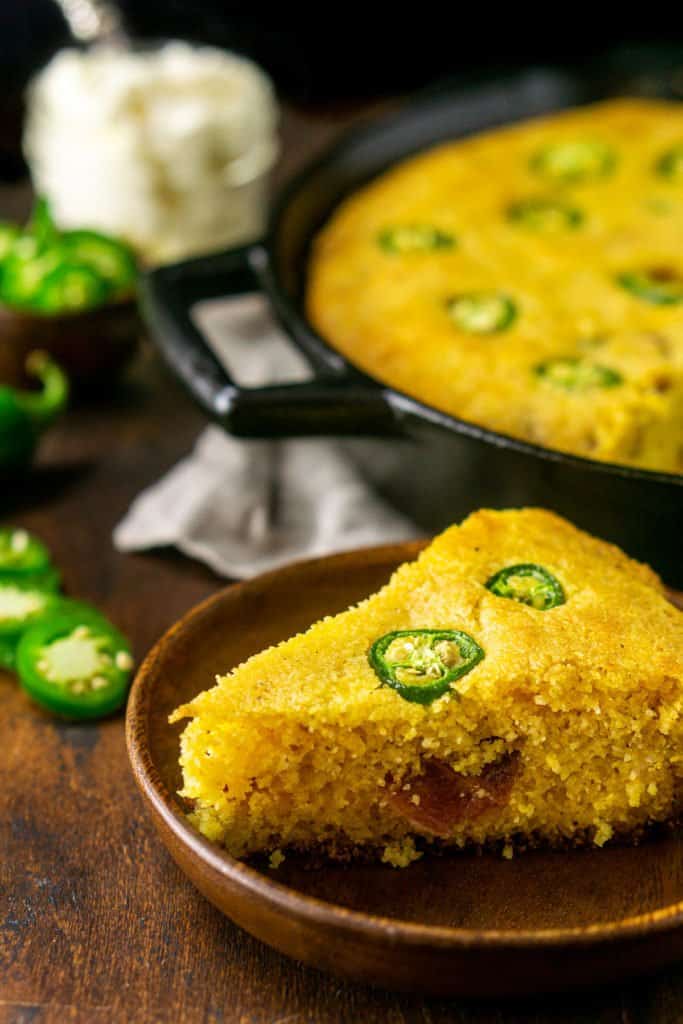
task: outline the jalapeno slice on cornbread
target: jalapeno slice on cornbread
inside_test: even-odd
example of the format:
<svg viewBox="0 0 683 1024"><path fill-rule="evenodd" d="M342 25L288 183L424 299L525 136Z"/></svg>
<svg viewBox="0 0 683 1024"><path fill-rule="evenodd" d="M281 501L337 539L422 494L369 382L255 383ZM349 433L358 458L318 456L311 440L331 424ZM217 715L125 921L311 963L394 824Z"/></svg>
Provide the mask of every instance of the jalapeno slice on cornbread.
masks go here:
<svg viewBox="0 0 683 1024"><path fill-rule="evenodd" d="M370 664L382 682L391 687L407 701L428 705L449 691L452 684L470 671L484 656L484 651L470 635L458 630L418 629L393 631L384 635L374 642L368 655Z"/></svg>
<svg viewBox="0 0 683 1024"><path fill-rule="evenodd" d="M545 611L565 603L566 597L562 586L557 578L541 566L530 563L509 566L500 570L488 579L485 585L496 596L516 601L540 611Z"/></svg>
<svg viewBox="0 0 683 1024"><path fill-rule="evenodd" d="M388 227L382 230L377 237L378 244L386 252L394 254L454 248L456 242L455 237L450 233L437 228L431 225L403 225L405 226Z"/></svg>
<svg viewBox="0 0 683 1024"><path fill-rule="evenodd" d="M612 146L601 140L574 140L554 143L543 146L531 158L530 165L532 170L546 179L552 182L574 184L599 179L605 177L612 172L616 164L616 154Z"/></svg>
<svg viewBox="0 0 683 1024"><path fill-rule="evenodd" d="M559 357L545 361L534 368L534 373L540 380L562 390L574 392L587 391L598 388L602 389L615 387L623 383L623 378L619 372L612 368L584 358L574 357Z"/></svg>
<svg viewBox="0 0 683 1024"><path fill-rule="evenodd" d="M617 283L635 297L654 305L674 305L683 302L683 276L673 269L666 267L656 267L654 268L623 272L617 276Z"/></svg>
<svg viewBox="0 0 683 1024"><path fill-rule="evenodd" d="M683 182L683 141L667 150L660 156L655 165L655 170L658 175L671 181L678 182Z"/></svg>
<svg viewBox="0 0 683 1024"><path fill-rule="evenodd" d="M516 226L539 233L554 233L578 228L584 220L583 212L577 207L559 199L535 196L525 198L514 202L507 208L507 219Z"/></svg>
<svg viewBox="0 0 683 1024"><path fill-rule="evenodd" d="M501 332L511 326L517 316L517 306L510 296L503 292L482 291L468 293L450 298L447 302L447 312L454 324L462 331L473 334L489 334Z"/></svg>

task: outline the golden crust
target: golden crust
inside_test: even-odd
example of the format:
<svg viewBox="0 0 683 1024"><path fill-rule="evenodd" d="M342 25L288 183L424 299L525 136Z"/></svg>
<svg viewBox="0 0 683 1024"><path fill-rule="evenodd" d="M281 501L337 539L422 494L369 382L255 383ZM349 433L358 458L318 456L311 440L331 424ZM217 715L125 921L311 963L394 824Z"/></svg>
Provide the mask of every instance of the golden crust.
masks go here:
<svg viewBox="0 0 683 1024"><path fill-rule="evenodd" d="M574 110L435 148L399 164L341 204L315 242L310 268L307 302L309 316L318 330L355 364L381 380L439 409L504 433L585 456L675 472L683 472L683 305L653 305L634 298L614 282L621 272L659 266L683 276L683 196L679 185L654 174L653 167L666 148L683 143L683 104L622 100ZM553 188L530 168L531 156L547 143L594 138L609 143L618 155L614 172L593 181ZM514 297L520 313L509 329L493 335L467 334L448 317L445 303L456 293L500 289ZM623 378L623 385L580 393L552 388L533 372L535 366L553 357L581 357L615 369ZM568 201L584 215L579 229L544 233L522 230L504 216L511 203L538 194ZM453 248L391 256L376 241L385 227L426 223L452 233L459 243Z"/></svg>

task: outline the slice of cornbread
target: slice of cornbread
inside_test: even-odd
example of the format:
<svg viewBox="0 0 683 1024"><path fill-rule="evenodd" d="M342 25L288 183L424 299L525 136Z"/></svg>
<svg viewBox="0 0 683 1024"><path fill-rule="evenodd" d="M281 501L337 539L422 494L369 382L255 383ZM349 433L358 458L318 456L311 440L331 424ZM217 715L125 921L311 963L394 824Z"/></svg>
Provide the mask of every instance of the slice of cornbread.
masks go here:
<svg viewBox="0 0 683 1024"><path fill-rule="evenodd" d="M507 854L516 843L607 842L614 834L635 839L647 824L674 819L683 808L683 614L667 600L661 582L651 570L545 510L481 511L439 536L415 562L401 566L381 591L345 613L315 623L307 632L255 656L172 714L171 721L192 717L182 735L183 796L192 802L195 826L238 856L264 851L280 859L283 847L321 848L329 855L370 854L398 866L408 863L432 843L451 845L499 843Z"/></svg>

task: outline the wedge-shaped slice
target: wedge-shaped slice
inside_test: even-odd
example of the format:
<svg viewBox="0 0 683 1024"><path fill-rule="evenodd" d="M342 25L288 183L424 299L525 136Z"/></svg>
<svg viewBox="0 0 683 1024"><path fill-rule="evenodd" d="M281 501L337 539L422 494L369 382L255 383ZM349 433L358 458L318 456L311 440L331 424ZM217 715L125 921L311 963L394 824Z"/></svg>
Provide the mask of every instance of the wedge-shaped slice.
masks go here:
<svg viewBox="0 0 683 1024"><path fill-rule="evenodd" d="M674 819L683 804L683 614L669 602L654 572L544 510L480 511L436 539L415 562L401 566L384 589L364 602L253 658L173 714L172 721L191 716L182 736L183 796L193 803L192 819L200 830L239 857L259 851L276 855L288 847L319 849L334 857L368 853L396 865L406 864L431 845L499 844L508 855L516 842L586 842L602 845L614 835L635 839L648 823Z"/></svg>

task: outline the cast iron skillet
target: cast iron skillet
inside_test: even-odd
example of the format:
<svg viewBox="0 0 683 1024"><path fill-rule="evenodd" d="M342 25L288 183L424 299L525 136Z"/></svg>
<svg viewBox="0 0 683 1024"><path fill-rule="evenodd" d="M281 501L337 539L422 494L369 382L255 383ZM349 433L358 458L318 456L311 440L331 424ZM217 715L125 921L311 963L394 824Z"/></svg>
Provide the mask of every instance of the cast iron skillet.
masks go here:
<svg viewBox="0 0 683 1024"><path fill-rule="evenodd" d="M397 115L356 130L293 181L276 204L265 242L153 270L141 283L142 312L162 353L209 417L237 436L257 438L332 435L367 439L352 442L352 453L381 491L428 530L438 530L479 507L538 505L552 508L592 532L622 545L629 553L652 564L672 586L683 587L683 560L679 535L683 521L683 475L646 471L575 457L514 439L444 414L365 375L326 343L306 320L303 299L310 242L341 198L403 157L439 142L612 94L643 91L642 80L606 84L585 72L581 74L555 70L538 70L460 91L436 91L412 102ZM262 289L292 341L306 356L315 374L310 381L257 388L241 388L228 375L193 322L189 311L198 300ZM660 92L666 92L666 82L656 82ZM652 79L645 79L647 92L652 91Z"/></svg>

